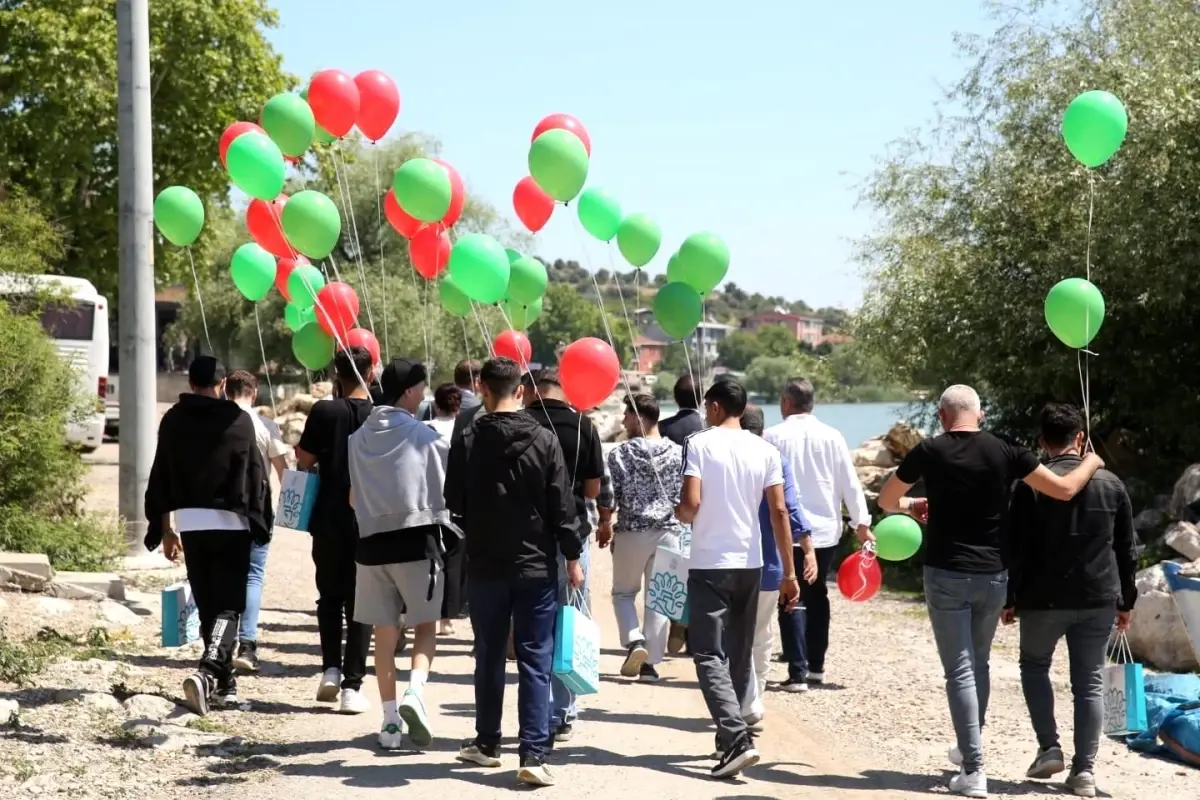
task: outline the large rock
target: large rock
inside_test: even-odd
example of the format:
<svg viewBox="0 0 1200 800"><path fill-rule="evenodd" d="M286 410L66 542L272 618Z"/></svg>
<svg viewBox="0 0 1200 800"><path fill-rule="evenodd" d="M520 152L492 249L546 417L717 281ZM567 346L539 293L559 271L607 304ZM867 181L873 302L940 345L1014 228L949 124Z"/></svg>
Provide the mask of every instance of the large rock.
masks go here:
<svg viewBox="0 0 1200 800"><path fill-rule="evenodd" d="M852 451L853 462L855 467L871 467L888 468L896 466L895 458L882 439L873 439L865 442L858 448Z"/></svg>
<svg viewBox="0 0 1200 800"><path fill-rule="evenodd" d="M1168 521L1165 513L1155 508L1147 508L1136 515L1133 520L1134 529L1141 534L1148 534L1158 530Z"/></svg>
<svg viewBox="0 0 1200 800"><path fill-rule="evenodd" d="M154 695L141 694L132 696L123 703L128 717L135 719L147 719L161 722L176 713L177 706L173 701Z"/></svg>
<svg viewBox="0 0 1200 800"><path fill-rule="evenodd" d="M298 412L302 414L308 414L317 400L311 394L297 394L288 400L286 408L293 412Z"/></svg>
<svg viewBox="0 0 1200 800"><path fill-rule="evenodd" d="M54 571L47 556L43 554L0 552L0 567L25 573L31 573L47 580L54 578Z"/></svg>
<svg viewBox="0 0 1200 800"><path fill-rule="evenodd" d="M1139 596L1133 612L1128 634L1129 642L1135 658L1163 671L1190 672L1200 668L1181 617L1178 612L1161 564L1139 571L1136 580Z"/></svg>
<svg viewBox="0 0 1200 800"><path fill-rule="evenodd" d="M290 412L280 416L277 422L280 428L281 434L285 442L292 446L298 444L303 432L307 418L304 413L294 412Z"/></svg>
<svg viewBox="0 0 1200 800"><path fill-rule="evenodd" d="M620 436L624 429L622 424L623 414L617 414L597 409L592 411L588 415L596 429L602 443L615 441Z"/></svg>
<svg viewBox="0 0 1200 800"><path fill-rule="evenodd" d="M106 628L119 628L140 625L142 621L142 616L129 608L119 603L111 601L105 601L101 603L100 612Z"/></svg>
<svg viewBox="0 0 1200 800"><path fill-rule="evenodd" d="M1170 525L1162 538L1165 544L1190 561L1200 560L1200 528L1191 523L1179 521Z"/></svg>
<svg viewBox="0 0 1200 800"><path fill-rule="evenodd" d="M881 440L897 461L902 460L923 438L922 433L907 422L897 422Z"/></svg>
<svg viewBox="0 0 1200 800"><path fill-rule="evenodd" d="M138 742L143 746L166 751L211 751L240 744L241 739L223 734L213 734L175 725L163 725L157 720L146 718L135 718L126 721L122 726L130 738Z"/></svg>
<svg viewBox="0 0 1200 800"><path fill-rule="evenodd" d="M8 586L20 591L40 593L45 591L51 580L39 574L9 567L0 566L0 586Z"/></svg>
<svg viewBox="0 0 1200 800"><path fill-rule="evenodd" d="M333 392L333 384L329 380L312 383L311 396L317 400L325 399L331 396Z"/></svg>
<svg viewBox="0 0 1200 800"><path fill-rule="evenodd" d="M888 479L894 472L896 468L868 467L856 467L856 474L865 492L869 495L876 497Z"/></svg>
<svg viewBox="0 0 1200 800"><path fill-rule="evenodd" d="M1193 464L1186 469L1174 486L1169 508L1169 513L1172 518L1193 521L1200 519L1200 514L1188 507L1200 500L1200 464Z"/></svg>

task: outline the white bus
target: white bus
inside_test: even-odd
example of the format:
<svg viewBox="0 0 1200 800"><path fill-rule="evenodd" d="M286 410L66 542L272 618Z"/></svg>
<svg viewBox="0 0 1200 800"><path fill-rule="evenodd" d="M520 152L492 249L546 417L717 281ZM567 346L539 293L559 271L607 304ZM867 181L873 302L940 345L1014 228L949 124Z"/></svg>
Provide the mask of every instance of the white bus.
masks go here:
<svg viewBox="0 0 1200 800"><path fill-rule="evenodd" d="M86 452L92 452L102 444L105 427L104 404L106 400L110 349L108 302L88 280L66 276L2 274L0 278L0 297L15 302L15 311L20 311L21 301L43 293L55 295L56 300L44 304L40 315L43 328L52 340L58 353L74 370L78 389L82 395L90 395L96 398L95 410L82 419L69 421L66 433L68 441Z"/></svg>

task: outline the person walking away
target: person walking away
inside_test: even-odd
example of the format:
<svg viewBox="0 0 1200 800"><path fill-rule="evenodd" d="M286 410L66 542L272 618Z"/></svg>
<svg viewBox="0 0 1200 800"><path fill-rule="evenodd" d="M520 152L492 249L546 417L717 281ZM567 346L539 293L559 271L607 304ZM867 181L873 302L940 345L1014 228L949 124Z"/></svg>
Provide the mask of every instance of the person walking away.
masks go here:
<svg viewBox="0 0 1200 800"><path fill-rule="evenodd" d="M581 598L583 607L590 609L587 577L590 566L589 539L593 532L591 522L599 522L588 517L588 500L599 500L605 475L605 461L599 433L587 415L579 413L568 404L557 369L546 368L527 378L523 390L523 401L529 414L558 438L572 485L577 519L582 541L580 564L585 583L573 593L566 580L567 573L560 554L559 574L559 603L566 606L573 597ZM553 697L552 729L555 742L566 742L572 738L577 717L576 695L555 675L552 682ZM611 509L612 500L605 497L606 509ZM529 380L533 382L532 392L528 387Z"/></svg>
<svg viewBox="0 0 1200 800"><path fill-rule="evenodd" d="M364 713L370 706L361 692L371 640L371 627L353 621L356 584L356 554L359 538L355 513L349 504L350 482L347 450L349 437L361 427L373 409L367 387L373 383L372 357L367 349L354 346L338 352L334 360L336 398L317 402L312 407L296 450L297 468L303 470L319 469L320 481L309 527L312 538L312 555L316 571L317 613L322 659L322 674L316 696L317 702L340 702L340 712L350 714ZM345 650L341 644L345 631Z"/></svg>
<svg viewBox="0 0 1200 800"><path fill-rule="evenodd" d="M225 370L213 356L200 356L189 365L188 376L190 393L185 393L160 421L157 445L144 500L148 529L145 544L150 551L162 544L164 555L174 562L182 554L199 618L204 648L198 670L183 681L183 691L187 707L202 717L214 702L223 705L237 701L237 690L232 663L240 616L245 610L252 544L269 542L274 521L267 466L256 445L254 423L238 405L225 399ZM170 516L173 511L178 532L171 529Z"/></svg>
<svg viewBox="0 0 1200 800"><path fill-rule="evenodd" d="M445 588L442 615L437 634L451 636L455 634L453 621L462 615L464 608L463 598L465 593L465 555L464 548L456 548L455 552L447 554L445 566ZM461 409L462 391L452 383L439 385L434 394L435 417L426 423L433 428L449 443L452 438L456 419Z"/></svg>
<svg viewBox="0 0 1200 800"><path fill-rule="evenodd" d="M1096 797L1095 763L1103 726L1103 672L1105 652L1114 623L1119 631L1126 631L1137 596L1135 537L1130 500L1119 477L1101 468L1074 499L1066 502L1039 495L1027 486L1017 486L1011 504L1008 599L1002 617L1005 625L1020 619L1020 666L1022 687L1039 748L1026 777L1046 780L1067 769L1054 714L1054 696L1049 673L1058 640L1066 638L1074 706L1074 755L1066 785L1079 797ZM1083 415L1077 407L1062 403L1049 403L1040 414L1041 448L1050 456L1045 466L1058 475L1066 475L1080 465L1085 442Z"/></svg>
<svg viewBox="0 0 1200 800"><path fill-rule="evenodd" d="M788 660L788 678L779 685L782 690L795 693L807 691L804 639L804 610L799 607L789 609L779 605L778 594L783 575L782 562L774 541L770 506L764 497L759 508L759 523L762 538L763 564L753 646L754 683L752 701L743 710L743 717L750 726L761 725L765 715L764 697L773 643L771 624L777 616L782 637L792 642L791 648L785 645L785 653L790 653ZM811 538L811 528L799 504L795 483L789 463L781 459L784 482L784 490L794 554L798 554L805 578L817 578L819 569ZM765 424L764 415L761 408L749 404L740 419L742 428L757 436L763 436ZM801 596L805 591L801 583Z"/></svg>
<svg viewBox="0 0 1200 800"><path fill-rule="evenodd" d="M948 757L961 771L950 780L950 792L969 797L987 797L987 780L982 758L981 739L990 693L989 661L992 642L1006 598L1008 577L1002 555L1002 536L1013 484L1021 480L1038 493L1066 501L1078 494L1103 462L1094 454L1089 454L1071 471L1061 476L1040 463L1031 451L980 429L984 416L978 394L970 386L954 385L942 392L937 413L944 433L922 441L908 454L884 486L877 501L883 511L908 513L926 522L924 584L928 614L945 675L950 714L957 740ZM928 498L906 497L912 485L924 478Z"/></svg>
<svg viewBox="0 0 1200 800"><path fill-rule="evenodd" d="M758 762L759 755L742 711L751 700L753 679L752 654L763 558L758 512L765 495L771 510L771 523L784 570L778 602L792 609L799 597L780 455L776 448L741 428L740 417L748 404L745 390L738 381L731 379L714 383L705 394L706 418L711 427L689 437L685 443L681 497L676 513L681 522L693 525L688 588L690 611L688 636L701 690L717 728L716 745L717 764L710 770L713 778L731 778Z"/></svg>
<svg viewBox="0 0 1200 800"><path fill-rule="evenodd" d="M682 447L687 437L705 428L705 422L698 407L699 399L692 375L684 375L677 380L673 388L673 397L678 410L675 414L660 422L659 429L663 437L674 442Z"/></svg>
<svg viewBox="0 0 1200 800"><path fill-rule="evenodd" d="M476 636L475 685L476 738L462 743L458 759L487 767L499 767L507 639L512 624L518 667L519 781L545 787L556 779L545 763L551 739L551 678L557 610L559 553L564 557L568 584L577 589L584 584L578 514L561 446L555 436L522 410L521 368L509 358L493 358L481 367L482 399L488 413L479 416L451 448L445 486L447 509L464 520L471 620Z"/></svg>
<svg viewBox="0 0 1200 800"><path fill-rule="evenodd" d="M613 527L600 525L596 540L601 548L611 545L612 561L612 602L626 656L621 668L622 675L653 683L659 679L657 668L666 653L669 620L649 607L649 588L656 553L659 546L677 550L683 527L674 516L674 505L681 489L682 448L674 442L661 436L658 425L660 411L656 399L650 394L635 394L626 398L623 426L628 439L610 451L607 460L617 516ZM637 606L638 593L646 592L643 621L639 622Z"/></svg>
<svg viewBox="0 0 1200 800"><path fill-rule="evenodd" d="M433 417L426 423L448 440L452 437L455 419L461 409L462 397L461 391L452 383L446 383L437 387L435 391L432 405L433 411Z"/></svg>
<svg viewBox="0 0 1200 800"><path fill-rule="evenodd" d="M459 549L459 537L444 503L443 487L450 448L449 439L416 418L424 395L427 373L421 362L396 358L383 369L380 382L385 404L375 407L363 425L349 437L348 450L351 496L359 531L354 621L374 627L375 667L383 714L378 743L385 750L400 749L405 728L413 745L423 749L433 742L424 694L436 648L436 626L441 614L445 579L444 564L446 551ZM395 657L400 635L401 613L414 631L409 686L397 706Z"/></svg>
<svg viewBox="0 0 1200 800"><path fill-rule="evenodd" d="M815 392L810 380L797 377L784 386L779 405L784 421L764 431L764 438L779 449L784 462L788 464L795 479L800 502L813 529L811 537L818 565L817 581L801 585L805 632L805 641L793 642L791 635L794 629L780 621L784 658L790 662L805 658L808 666L807 682L817 685L824 684L826 660L830 637L831 611L828 586L832 564L837 555L844 528L842 508L848 509L852 526L860 543L872 540L870 512L844 436L836 429L814 416Z"/></svg>
<svg viewBox="0 0 1200 800"><path fill-rule="evenodd" d="M480 407L479 390L479 378L480 366L477 360L466 359L459 362L455 367L452 385L459 390L460 410L467 411ZM427 403L421 413L421 420L427 422L435 420L443 413L437 403L436 392L433 402Z"/></svg>

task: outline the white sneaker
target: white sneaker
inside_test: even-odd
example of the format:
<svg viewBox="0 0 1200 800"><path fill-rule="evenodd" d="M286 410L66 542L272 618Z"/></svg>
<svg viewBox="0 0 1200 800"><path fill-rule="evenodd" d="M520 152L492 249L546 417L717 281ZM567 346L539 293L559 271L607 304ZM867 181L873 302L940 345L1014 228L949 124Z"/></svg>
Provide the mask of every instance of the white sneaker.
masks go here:
<svg viewBox="0 0 1200 800"><path fill-rule="evenodd" d="M318 702L332 703L336 701L341 690L342 675L339 669L328 669L323 674L317 691L316 698Z"/></svg>
<svg viewBox="0 0 1200 800"><path fill-rule="evenodd" d="M952 793L971 798L988 798L986 773L981 769L973 773L968 774L962 771L951 779L949 788Z"/></svg>
<svg viewBox="0 0 1200 800"><path fill-rule="evenodd" d="M370 709L370 703L363 693L359 690L349 689L341 690L340 705L339 712L343 714L362 714Z"/></svg>
<svg viewBox="0 0 1200 800"><path fill-rule="evenodd" d="M406 725L411 741L418 747L427 747L431 744L433 739L424 702L420 695L410 689L405 692L398 709L399 715Z"/></svg>
<svg viewBox="0 0 1200 800"><path fill-rule="evenodd" d="M378 737L379 747L384 750L392 751L402 749L405 728L402 720L390 720L385 718L382 724Z"/></svg>

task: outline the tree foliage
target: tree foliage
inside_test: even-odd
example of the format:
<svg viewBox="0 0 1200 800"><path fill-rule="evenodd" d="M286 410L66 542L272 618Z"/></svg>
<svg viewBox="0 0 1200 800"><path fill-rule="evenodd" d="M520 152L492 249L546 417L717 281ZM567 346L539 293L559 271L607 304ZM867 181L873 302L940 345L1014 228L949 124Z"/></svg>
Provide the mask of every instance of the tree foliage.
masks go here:
<svg viewBox="0 0 1200 800"><path fill-rule="evenodd" d="M624 318L609 313L593 300L586 299L570 285L565 283L550 283L545 294L543 313L527 332L533 349L533 360L545 364L556 364L560 348L579 338L593 337L612 342L623 366L628 364L632 351L629 327Z"/></svg>
<svg viewBox="0 0 1200 800"><path fill-rule="evenodd" d="M1200 288L1197 284L1200 176L1200 73L1195 70L1194 43L1200 39L1200 18L1190 0L1089 0L1073 4L1029 2L1016 12L1006 5L998 31L988 39L964 38L961 46L974 63L948 95L959 113L900 143L867 185L864 200L882 216L882 225L860 245L861 256L872 277L856 334L902 383L937 390L951 383L974 383L986 399L991 420L1012 434L1029 435L1038 409L1048 399L1082 400L1076 356L1054 338L1043 321L1043 300L1054 282L1086 274L1091 220L1091 277L1107 298L1106 322L1091 347L1090 388L1093 440L1106 439L1108 464L1123 472L1168 469L1200 452L1200 377L1187 367L1200 359L1200 340L1195 335ZM1061 114L1075 94L1094 88L1110 90L1126 103L1130 119L1128 140L1111 162L1091 173L1074 162L1060 139ZM1089 192L1094 179L1094 215L1089 210Z"/></svg>

